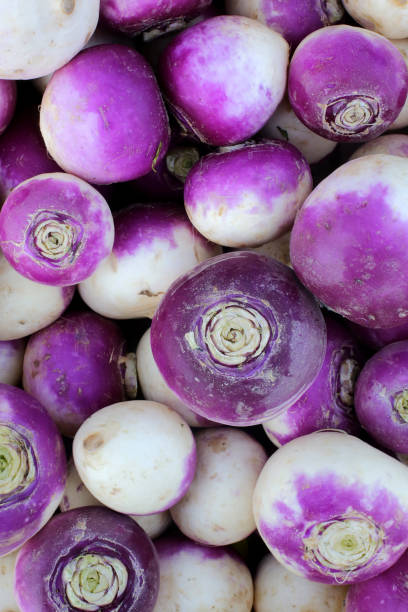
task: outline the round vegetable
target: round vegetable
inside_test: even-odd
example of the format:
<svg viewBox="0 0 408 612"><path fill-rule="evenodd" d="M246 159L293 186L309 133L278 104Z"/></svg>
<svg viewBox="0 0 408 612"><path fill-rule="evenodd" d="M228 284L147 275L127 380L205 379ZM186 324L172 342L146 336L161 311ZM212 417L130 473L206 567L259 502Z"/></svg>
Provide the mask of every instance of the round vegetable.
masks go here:
<svg viewBox="0 0 408 612"><path fill-rule="evenodd" d="M402 453L408 453L408 340L390 344L379 351L365 364L357 381L356 387L355 404L357 416L362 425L374 439L386 448Z"/></svg>
<svg viewBox="0 0 408 612"><path fill-rule="evenodd" d="M201 431L196 435L197 455L197 466L194 478L188 490L182 499L170 509L171 516L181 532L193 540L205 544L219 546L239 542L251 534L256 529L252 509L252 497L257 479L267 459L265 449L246 432L231 428L219 427Z"/></svg>
<svg viewBox="0 0 408 612"><path fill-rule="evenodd" d="M30 335L52 323L62 314L69 304L73 296L75 287L59 287L49 286L34 282L22 276L9 264L4 255L0 252L0 300L0 340L10 340L17 339Z"/></svg>
<svg viewBox="0 0 408 612"><path fill-rule="evenodd" d="M6 258L17 271L27 278L40 283L57 286L75 285L91 275L102 261L111 253L114 239L114 225L111 211L106 201L98 191L79 178L63 173L51 173L37 176L20 183L8 196L0 211L0 245Z"/></svg>
<svg viewBox="0 0 408 612"><path fill-rule="evenodd" d="M177 277L191 269L194 265L219 253L221 249L201 236L191 224L183 209L178 206L170 204L133 205L121 210L115 217L115 239L111 255L99 266L95 273L79 285L79 292L86 304L96 312L113 319L127 319L145 317L152 317L167 288Z"/></svg>
<svg viewBox="0 0 408 612"><path fill-rule="evenodd" d="M299 436L303 435L322 429L340 429L352 434L359 435L360 429L354 410L354 394L355 382L363 363L363 356L353 336L341 322L333 317L326 314L325 318L327 330L327 347L323 364L315 380L306 392L291 406L287 410L263 424L266 433L276 446L280 446Z"/></svg>
<svg viewBox="0 0 408 612"><path fill-rule="evenodd" d="M92 312L85 311L66 314L51 325L31 336L28 342L24 358L23 385L26 391L39 400L46 409L64 435L73 436L84 420L99 409L109 404L127 399L135 399L137 392L135 353L127 353L123 333L115 323Z"/></svg>
<svg viewBox="0 0 408 612"><path fill-rule="evenodd" d="M331 431L314 433L299 437L278 449L267 462L258 479L254 494L254 514L259 533L274 556L290 570L311 580L333 584L349 584L366 580L383 572L395 563L408 546L408 470L402 463L349 434Z"/></svg>
<svg viewBox="0 0 408 612"><path fill-rule="evenodd" d="M148 514L160 512L169 508L182 498L190 485L194 475L196 460L196 451L194 438L188 425L175 411L162 404L141 400L117 403L103 408L92 415L82 424L75 436L73 444L73 457L79 474L85 485L94 496L105 505L115 510L128 514Z"/></svg>
<svg viewBox="0 0 408 612"><path fill-rule="evenodd" d="M121 612L152 612L157 597L159 582L159 569L157 555L151 541L142 529L129 518L102 507L87 507L73 510L54 516L45 527L20 550L17 558L15 574L15 590L17 600L22 612L49 612L75 610L94 611L106 609Z"/></svg>
<svg viewBox="0 0 408 612"><path fill-rule="evenodd" d="M402 39L408 37L408 7L405 2L395 2L395 0L364 0L364 3L359 0L342 0L346 10L353 18L356 21L364 27L377 32L391 39Z"/></svg>
<svg viewBox="0 0 408 612"><path fill-rule="evenodd" d="M49 153L64 170L95 184L106 184L134 179L149 172L167 151L170 133L166 111L151 67L139 53L128 46L116 44L107 44L85 49L66 65L54 74L44 93L40 114L40 128Z"/></svg>
<svg viewBox="0 0 408 612"><path fill-rule="evenodd" d="M62 439L52 420L39 402L20 389L6 384L0 383L0 524L0 556L6 555L20 546L42 528L57 508L63 493L66 477L66 458Z"/></svg>
<svg viewBox="0 0 408 612"><path fill-rule="evenodd" d="M0 382L16 386L20 383L23 367L23 361L25 350L25 340L21 339L15 339L17 340L0 341Z"/></svg>
<svg viewBox="0 0 408 612"><path fill-rule="evenodd" d="M178 278L167 291L152 321L151 342L153 356L165 381L180 399L200 415L220 423L243 426L256 424L267 420L284 409L304 393L316 376L323 360L326 342L326 333L323 317L316 303L300 284L291 270L273 259L248 251L236 251L217 256L197 266L190 272Z"/></svg>
<svg viewBox="0 0 408 612"><path fill-rule="evenodd" d="M180 122L205 142L214 145L224 145L238 143L255 134L270 117L282 98L285 89L288 57L288 45L281 35L254 20L238 16L216 16L193 26L178 34L163 52L160 61L160 72L165 94L172 110Z"/></svg>
<svg viewBox="0 0 408 612"><path fill-rule="evenodd" d="M325 304L338 313L355 322L368 327L383 328L401 325L408 315L408 258L405 242L408 236L408 220L405 194L408 187L408 159L387 155L371 155L344 163L318 185L304 203L298 214L292 229L290 251L292 266L302 282Z"/></svg>
<svg viewBox="0 0 408 612"><path fill-rule="evenodd" d="M226 547L210 547L199 544L180 537L165 537L158 540L155 544L159 558L160 572L160 584L158 597L154 612L167 612L171 610L188 610L192 612L216 610L240 612L250 612L252 608L253 596L253 585L251 575L247 567L233 550Z"/></svg>
<svg viewBox="0 0 408 612"><path fill-rule="evenodd" d="M390 41L376 33L356 27L345 25L339 25L318 30L307 36L297 48L291 60L288 79L288 92L290 102L299 119L311 129L323 137L337 141L360 142L374 138L384 132L397 117L406 99L408 90L408 69L401 54Z"/></svg>
<svg viewBox="0 0 408 612"><path fill-rule="evenodd" d="M198 231L213 242L231 247L257 246L280 236L289 230L292 225L297 211L312 189L312 179L310 169L306 161L296 148L285 142L275 140L256 144L245 144L227 152L213 153L201 158L188 174L184 190L184 203L189 218Z"/></svg>

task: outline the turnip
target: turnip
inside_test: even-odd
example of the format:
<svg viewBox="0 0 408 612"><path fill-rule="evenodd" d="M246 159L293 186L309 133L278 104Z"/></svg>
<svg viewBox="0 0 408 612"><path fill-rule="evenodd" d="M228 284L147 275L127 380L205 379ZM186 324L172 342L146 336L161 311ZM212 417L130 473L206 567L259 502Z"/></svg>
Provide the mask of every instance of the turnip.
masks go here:
<svg viewBox="0 0 408 612"><path fill-rule="evenodd" d="M283 2L279 0L226 0L226 9L229 14L242 15L258 20L277 32L281 33L291 46L295 46L307 35L317 29L337 22L342 18L344 11L340 0L291 0Z"/></svg>
<svg viewBox="0 0 408 612"><path fill-rule="evenodd" d="M384 328L402 325L408 315L408 258L405 244L408 234L408 222L405 194L408 187L408 159L389 155L370 155L344 163L318 185L304 203L297 216L291 235L290 255L293 267L302 282L327 306L352 321L368 327Z"/></svg>
<svg viewBox="0 0 408 612"><path fill-rule="evenodd" d="M13 116L15 109L17 93L17 89L15 81L9 80L0 80L0 134L2 134L5 130L9 124Z"/></svg>
<svg viewBox="0 0 408 612"><path fill-rule="evenodd" d="M65 64L81 50L95 30L99 16L99 0L64 0L52 3L48 0L30 0L29 7L24 0L15 0L10 3L3 3L1 8L0 45L0 79L31 79L45 75L59 68Z"/></svg>
<svg viewBox="0 0 408 612"><path fill-rule="evenodd" d="M408 340L388 344L379 351L364 365L356 384L355 405L357 416L361 424L378 443L395 452L408 453Z"/></svg>
<svg viewBox="0 0 408 612"><path fill-rule="evenodd" d="M87 489L81 479L76 469L72 456L67 465L67 480L62 499L59 508L63 513L69 510L86 506L98 506L103 505ZM129 515L136 522L141 526L150 538L155 538L159 536L169 527L171 520L169 511L164 511L159 513L148 515L135 516Z"/></svg>
<svg viewBox="0 0 408 612"><path fill-rule="evenodd" d="M312 179L310 169L306 161L297 149L288 143L277 140L241 145L227 152L215 153L203 156L187 175L184 191L184 203L189 218L198 231L213 242L231 247L258 246L281 236L291 228L297 211L312 189Z"/></svg>
<svg viewBox="0 0 408 612"><path fill-rule="evenodd" d="M291 106L286 96L285 96L271 117L263 127L261 131L261 135L267 138L277 138L288 142L295 146L303 155L309 164L316 163L333 151L337 144L336 142L320 136L311 130L298 119Z"/></svg>
<svg viewBox="0 0 408 612"><path fill-rule="evenodd" d="M234 551L226 547L211 547L199 544L180 537L165 537L158 540L155 544L159 559L160 571L160 584L158 598L153 612L167 612L175 610L185 610L191 612L208 611L212 610L217 611L250 612L252 608L253 596L253 584L250 572L246 566Z"/></svg>
<svg viewBox="0 0 408 612"><path fill-rule="evenodd" d="M165 404L173 409L181 415L190 426L195 427L207 427L215 424L192 411L190 407L182 402L166 383L157 366L154 360L151 348L150 335L150 328L145 331L137 346L136 354L137 372L141 390L145 399Z"/></svg>
<svg viewBox="0 0 408 612"><path fill-rule="evenodd" d="M254 583L254 612L261 612L308 612L343 612L344 601L347 593L347 587L336 585L330 585L308 580L293 573L275 559L272 555L268 554L262 560L257 568Z"/></svg>
<svg viewBox="0 0 408 612"><path fill-rule="evenodd" d="M219 253L221 248L208 242L190 223L184 211L178 206L170 204L132 205L120 211L115 217L115 239L112 253L98 268L95 273L79 285L79 292L86 304L96 312L113 319L128 319L142 317L152 317L159 303L170 284L180 275L191 269L194 265Z"/></svg>
<svg viewBox="0 0 408 612"><path fill-rule="evenodd" d="M75 436L73 444L73 455L76 467L81 479L92 494L105 505L115 510L128 514L150 514L160 512L169 508L180 500L190 485L194 475L196 460L196 451L194 438L188 425L180 415L163 404L142 400L134 400L115 404L102 408L89 417L81 426Z"/></svg>
<svg viewBox="0 0 408 612"><path fill-rule="evenodd" d="M5 341L0 341L0 382L12 385L18 385L21 379L23 367L23 361L25 349L25 340L21 339Z"/></svg>
<svg viewBox="0 0 408 612"><path fill-rule="evenodd" d="M408 134L386 134L364 144L357 148L351 156L350 160L359 158L367 155L378 154L396 155L402 157L408 157Z"/></svg>
<svg viewBox="0 0 408 612"><path fill-rule="evenodd" d="M76 287L59 287L49 286L34 282L22 276L9 264L4 256L0 251L0 340L12 340L22 338L36 332L55 321L64 311L72 299Z"/></svg>
<svg viewBox="0 0 408 612"><path fill-rule="evenodd" d="M18 552L18 550L0 558L0 591L1 595L0 608L0 612L20 612L20 609L17 604L14 593L14 581L16 557Z"/></svg>
<svg viewBox="0 0 408 612"><path fill-rule="evenodd" d="M1 496L0 511L0 556L6 555L20 546L42 528L57 508L63 493L66 477L66 459L62 439L54 423L40 403L21 389L0 383L0 492Z"/></svg>
<svg viewBox="0 0 408 612"><path fill-rule="evenodd" d="M135 354L127 351L124 335L115 323L92 312L80 311L66 314L50 325L30 337L24 356L23 383L24 389L41 402L64 435L73 436L84 420L97 410L107 405L127 399L136 399L137 384Z"/></svg>
<svg viewBox="0 0 408 612"><path fill-rule="evenodd" d="M307 36L297 48L290 63L288 79L288 92L290 102L299 119L313 131L326 138L337 141L360 142L375 138L385 131L397 117L403 106L408 93L408 71L402 55L394 45L383 36L362 28L345 25L338 25L318 30Z"/></svg>
<svg viewBox="0 0 408 612"><path fill-rule="evenodd" d="M234 428L218 427L198 432L196 436L197 454L197 464L195 476L184 497L170 509L170 514L182 533L193 540L205 544L219 546L239 542L251 534L256 529L252 509L252 496L257 479L267 459L265 449L247 433Z"/></svg>
<svg viewBox="0 0 408 612"><path fill-rule="evenodd" d="M111 253L114 239L114 225L111 211L106 201L98 191L78 177L60 172L37 175L21 183L9 194L0 211L0 246L9 263L22 275L35 282L56 286L74 285L88 278L97 268L100 263Z"/></svg>
<svg viewBox="0 0 408 612"><path fill-rule="evenodd" d="M42 101L40 115L40 127L49 153L64 170L95 184L106 184L131 180L149 172L166 152L169 141L169 127L166 111L152 69L141 55L130 47L118 44L105 44L86 49L54 74L45 91Z"/></svg>
<svg viewBox="0 0 408 612"><path fill-rule="evenodd" d="M316 303L298 282L292 270L271 258L248 251L236 251L217 256L197 266L191 271L179 277L166 292L152 321L151 332L151 345L154 358L161 373L168 385L182 401L198 414L216 422L239 426L256 424L267 420L285 408L303 394L316 377L323 360L326 342L326 332L323 317Z"/></svg>
<svg viewBox="0 0 408 612"><path fill-rule="evenodd" d="M159 569L157 555L152 542L141 528L129 518L102 507L85 507L55 515L40 532L22 547L17 556L15 575L15 595L22 612L47 612L77 610L97 611L104 609L117 612L152 612L157 596L159 584Z"/></svg>
<svg viewBox="0 0 408 612"><path fill-rule="evenodd" d="M226 145L240 142L256 133L269 118L279 103L285 90L288 55L288 45L281 35L254 20L238 16L216 16L193 26L178 34L165 49L160 60L160 73L165 95L178 120L204 142L214 145Z"/></svg>
<svg viewBox="0 0 408 612"><path fill-rule="evenodd" d="M391 39L400 39L408 37L408 7L405 2L390 0L343 0L344 9L360 24L365 28L375 31Z"/></svg>
<svg viewBox="0 0 408 612"><path fill-rule="evenodd" d="M319 373L309 389L291 406L281 414L262 424L266 433L276 446L280 446L301 435L307 434L320 429L340 429L352 434L359 435L360 429L354 410L354 394L355 382L363 363L363 355L351 333L340 321L331 316L326 315L327 343L325 358Z"/></svg>
<svg viewBox="0 0 408 612"><path fill-rule="evenodd" d="M349 584L366 580L384 571L394 564L408 547L408 470L402 463L351 435L341 432L314 432L295 439L278 449L267 462L258 479L253 497L255 519L259 533L274 556L290 570L309 579L330 584Z"/></svg>
<svg viewBox="0 0 408 612"><path fill-rule="evenodd" d="M47 173L60 171L59 166L48 156L39 127L39 112L37 106L29 106L18 109L11 123L6 131L0 138L0 195L1 201L5 200L11 190L23 181L37 175Z"/></svg>
<svg viewBox="0 0 408 612"><path fill-rule="evenodd" d="M182 27L188 18L191 18L211 4L211 0L162 0L158 3L157 0L128 0L125 3L120 0L101 0L101 18L113 28L131 34L136 34L142 31L156 28L164 31Z"/></svg>
<svg viewBox="0 0 408 612"><path fill-rule="evenodd" d="M371 579L351 586L348 591L345 603L344 612L371 612L375 611L388 612L405 612L408 608L408 590L407 585L408 563L408 554L406 551L393 566L381 574Z"/></svg>

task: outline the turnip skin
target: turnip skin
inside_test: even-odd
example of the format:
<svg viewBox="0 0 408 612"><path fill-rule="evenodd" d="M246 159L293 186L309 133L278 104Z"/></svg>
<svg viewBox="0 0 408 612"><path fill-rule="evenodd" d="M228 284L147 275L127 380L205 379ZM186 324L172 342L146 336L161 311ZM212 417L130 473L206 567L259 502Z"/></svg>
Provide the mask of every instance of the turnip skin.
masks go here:
<svg viewBox="0 0 408 612"><path fill-rule="evenodd" d="M227 13L235 15L241 15L258 20L282 35L293 48L307 35L313 31L337 22L343 17L344 10L339 0L291 0L284 2L277 0L226 0Z"/></svg>
<svg viewBox="0 0 408 612"><path fill-rule="evenodd" d="M307 162L295 147L282 141L273 140L256 144L247 144L234 150L206 155L192 169L187 176L184 191L184 203L189 218L198 231L212 241L225 246L238 248L258 246L281 236L291 228L297 211L312 189L312 176Z"/></svg>
<svg viewBox="0 0 408 612"><path fill-rule="evenodd" d="M406 340L387 345L370 358L363 368L358 378L356 386L355 405L357 416L361 424L379 444L395 452L402 453L408 453L408 425L406 413L406 405L408 393L408 341Z"/></svg>
<svg viewBox="0 0 408 612"><path fill-rule="evenodd" d="M16 82L12 80L0 80L0 134L2 134L8 126L14 114L17 96L17 91Z"/></svg>
<svg viewBox="0 0 408 612"><path fill-rule="evenodd" d="M389 127L389 130L399 130L408 126L408 96L398 116L394 121ZM393 40L391 41L394 45L401 53L407 66L408 66L408 42L407 38L402 40Z"/></svg>
<svg viewBox="0 0 408 612"><path fill-rule="evenodd" d="M99 409L109 404L135 398L137 391L135 356L126 352L124 335L115 323L92 312L77 311L66 314L50 325L31 336L28 341L24 357L23 385L25 390L41 402L64 435L72 437L84 420Z"/></svg>
<svg viewBox="0 0 408 612"><path fill-rule="evenodd" d="M261 423L283 410L310 386L321 366L326 344L326 332L323 317L315 302L299 283L291 270L273 259L250 251L236 251L214 257L178 278L167 291L152 320L151 333L151 345L154 358L165 381L178 397L198 414L216 422L228 425L244 426Z"/></svg>
<svg viewBox="0 0 408 612"><path fill-rule="evenodd" d="M384 132L397 117L405 102L408 90L408 69L401 54L392 43L383 36L362 28L344 25L339 25L318 30L307 36L297 48L290 63L288 79L288 92L290 102L299 119L320 136L337 141L352 142L360 142L375 138Z"/></svg>
<svg viewBox="0 0 408 612"><path fill-rule="evenodd" d="M68 612L72 610L114 610L118 612L152 612L157 596L159 581L159 571L157 555L152 542L141 528L128 517L102 507L85 507L58 514L51 519L48 524L19 551L15 571L15 594L22 612ZM85 568L92 568L89 576ZM117 580L122 587L118 590ZM71 565L71 572L66 571ZM70 576L74 568L75 574ZM104 576L106 581L104 590Z"/></svg>
<svg viewBox="0 0 408 612"><path fill-rule="evenodd" d="M408 267L408 258L405 244L408 233L408 220L404 195L408 186L408 160L400 157L387 155L371 155L344 163L318 185L304 203L296 218L291 234L290 254L293 267L300 280L321 301L339 314L356 323L373 328L388 328L402 325L408 315L408 278L406 274Z"/></svg>
<svg viewBox="0 0 408 612"><path fill-rule="evenodd" d="M56 286L69 286L74 285L89 277L103 260L111 253L114 240L114 225L111 211L106 201L98 191L78 177L59 172L36 176L21 183L9 194L0 211L0 245L5 256L16 271L27 278L36 282Z"/></svg>
<svg viewBox="0 0 408 612"><path fill-rule="evenodd" d="M254 612L287 612L290 608L291 612L343 612L344 601L348 588L337 585L329 585L305 579L288 570L269 553L262 559L257 568L254 583Z"/></svg>
<svg viewBox="0 0 408 612"><path fill-rule="evenodd" d="M282 98L286 84L286 73L288 58L288 45L282 36L256 21L241 16L216 16L193 26L178 34L166 48L160 59L159 72L164 94L177 118L202 141L215 146L220 146L238 143L254 135L270 117Z"/></svg>
<svg viewBox="0 0 408 612"><path fill-rule="evenodd" d="M266 433L276 446L280 446L301 435L307 434L322 429L341 429L351 434L358 435L362 432L354 411L354 403L353 398L356 378L364 362L363 355L356 341L346 327L337 319L330 315L324 315L327 329L327 344L325 358L320 371L315 380L306 392L291 406L281 414L263 424Z"/></svg>
<svg viewBox="0 0 408 612"><path fill-rule="evenodd" d="M195 472L196 458L195 440L189 427L179 414L163 404L144 400L122 402L102 408L89 417L81 426L74 437L73 448L74 461L80 477L89 491L103 504L119 512L130 514L152 514L166 510L179 501L186 492L192 481Z"/></svg>
<svg viewBox="0 0 408 612"><path fill-rule="evenodd" d="M344 7L349 14L360 24L365 28L375 31L391 39L403 39L408 37L408 8L404 2L389 0L351 0L343 0Z"/></svg>
<svg viewBox="0 0 408 612"><path fill-rule="evenodd" d="M299 437L278 449L266 463L258 479L253 498L255 519L259 533L274 556L290 570L311 580L333 584L349 584L366 580L384 571L396 562L408 546L408 471L402 463L349 434L331 431L314 433Z"/></svg>
<svg viewBox="0 0 408 612"><path fill-rule="evenodd" d="M95 30L98 21L100 4L98 0L64 0L60 2L50 2L50 0L30 0L29 7L25 0L15 0L13 3L3 4L1 9L0 44L0 79L33 79L47 74L59 68L65 64L80 51Z"/></svg>
<svg viewBox="0 0 408 612"><path fill-rule="evenodd" d="M2 459L2 498L0 506L0 556L5 555L19 547L41 529L50 518L60 503L66 480L66 458L62 439L50 417L38 401L22 390L6 384L0 384L1 455Z"/></svg>
<svg viewBox="0 0 408 612"><path fill-rule="evenodd" d="M230 610L236 612L250 612L253 599L253 584L250 572L239 556L230 547L211 547L200 544L179 536L165 536L155 542L160 568L160 582L159 593L154 612L166 612L170 610L183 609L196 612L203 610Z"/></svg>
<svg viewBox="0 0 408 612"><path fill-rule="evenodd" d="M401 157L408 157L408 134L385 134L375 139L363 144L354 151L350 158L350 160L356 159L367 155L380 154L395 155Z"/></svg>
<svg viewBox="0 0 408 612"><path fill-rule="evenodd" d="M0 589L1 595L0 612L21 612L17 604L14 593L14 579L16 558L18 553L18 549L0 559Z"/></svg>
<svg viewBox="0 0 408 612"><path fill-rule="evenodd" d="M389 344L402 340L408 340L408 321L406 321L402 324L395 327L383 329L377 329L369 328L349 322L349 326L352 332L358 340L369 347L377 350Z"/></svg>
<svg viewBox="0 0 408 612"><path fill-rule="evenodd" d="M3 383L17 386L21 379L25 349L26 344L25 339L15 339L17 340L4 341L0 341L0 382Z"/></svg>
<svg viewBox="0 0 408 612"><path fill-rule="evenodd" d="M38 331L55 321L65 310L71 301L76 287L54 287L34 282L22 276L9 264L4 256L0 251L0 340L4 341L22 338Z"/></svg>
<svg viewBox="0 0 408 612"><path fill-rule="evenodd" d="M40 113L40 128L49 153L63 170L96 184L106 184L132 180L149 172L166 152L169 142L170 132L167 115L153 71L144 58L131 47L117 44L106 44L85 49L61 69L55 72L44 93Z"/></svg>
<svg viewBox="0 0 408 612"><path fill-rule="evenodd" d="M136 204L123 209L115 215L115 239L111 255L103 262L93 274L79 285L79 292L85 303L97 313L113 319L127 319L145 317L152 317L169 285L180 275L186 272L198 263L220 253L221 247L211 243L197 232L188 219L183 209L174 204Z"/></svg>

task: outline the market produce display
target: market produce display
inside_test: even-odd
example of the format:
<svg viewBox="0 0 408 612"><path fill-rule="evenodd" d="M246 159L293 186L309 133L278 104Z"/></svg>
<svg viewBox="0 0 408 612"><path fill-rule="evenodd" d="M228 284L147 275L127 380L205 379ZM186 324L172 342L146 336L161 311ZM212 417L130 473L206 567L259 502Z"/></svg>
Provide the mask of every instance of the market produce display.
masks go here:
<svg viewBox="0 0 408 612"><path fill-rule="evenodd" d="M405 1L386 0L14 0L0 4L0 612L408 612L408 12Z"/></svg>

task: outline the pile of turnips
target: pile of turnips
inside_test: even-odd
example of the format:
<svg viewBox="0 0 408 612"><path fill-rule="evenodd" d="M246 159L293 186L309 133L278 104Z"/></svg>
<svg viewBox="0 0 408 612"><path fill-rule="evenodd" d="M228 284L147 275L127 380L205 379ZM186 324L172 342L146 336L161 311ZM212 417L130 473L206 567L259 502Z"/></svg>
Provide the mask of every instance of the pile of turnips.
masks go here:
<svg viewBox="0 0 408 612"><path fill-rule="evenodd" d="M407 612L408 601L408 8L392 0L159 0L33 0L0 6L0 612L289 612Z"/></svg>

